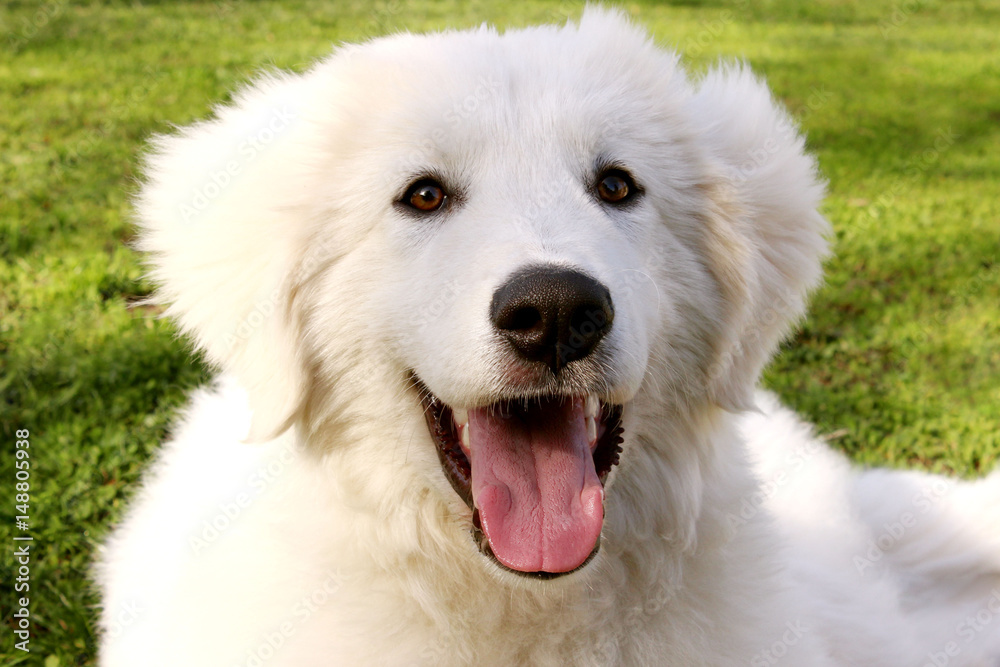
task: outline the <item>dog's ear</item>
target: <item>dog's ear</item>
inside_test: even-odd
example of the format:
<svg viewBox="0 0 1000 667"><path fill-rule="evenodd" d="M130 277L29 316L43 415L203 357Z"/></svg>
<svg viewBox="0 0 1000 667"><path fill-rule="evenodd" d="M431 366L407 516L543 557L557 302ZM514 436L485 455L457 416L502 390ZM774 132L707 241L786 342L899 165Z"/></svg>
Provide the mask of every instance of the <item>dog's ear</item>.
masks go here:
<svg viewBox="0 0 1000 667"><path fill-rule="evenodd" d="M714 204L708 216L706 244L727 311L724 340L710 370L710 388L713 399L727 409L738 410L752 406L752 390L763 368L792 324L804 313L806 293L820 281L822 260L827 250L828 223L817 210L825 191L813 159L805 153L804 141L793 122L772 97L767 87L744 66L721 66L706 73L690 103L694 121L711 148L716 182L710 194Z"/></svg>
<svg viewBox="0 0 1000 667"><path fill-rule="evenodd" d="M152 301L168 306L166 314L175 318L182 330L191 335L210 361L238 378L249 394L253 416L250 440L274 436L286 429L300 406L304 376L293 342L297 339L296 323L289 306L293 270L303 251L307 230L296 198L308 184L304 172L300 112L304 93L300 77L268 76L247 87L231 104L216 110L214 118L155 139L146 161L146 179L135 202L140 233L138 247L146 252L158 290Z"/></svg>

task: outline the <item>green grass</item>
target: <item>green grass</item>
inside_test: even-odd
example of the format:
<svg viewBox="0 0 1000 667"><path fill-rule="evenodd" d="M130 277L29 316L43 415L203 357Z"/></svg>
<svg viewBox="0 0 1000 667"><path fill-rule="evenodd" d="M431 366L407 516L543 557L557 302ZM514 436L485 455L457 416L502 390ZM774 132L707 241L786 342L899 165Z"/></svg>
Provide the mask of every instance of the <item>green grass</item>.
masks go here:
<svg viewBox="0 0 1000 667"><path fill-rule="evenodd" d="M168 324L132 304L151 290L131 249L128 198L135 190L137 160L148 134L199 118L254 71L270 66L302 69L334 44L392 31L473 25L487 20L509 25L564 19L581 11L575 2L354 1L98 3L79 6L59 1L6 3L0 9L0 356L1 489L12 487L14 430L31 431L32 654L15 651L10 631L3 632L0 663L50 666L92 664L95 595L85 580L92 553L126 503L131 487L189 390L209 376ZM836 229L836 251L807 321L767 374L767 383L859 461L976 475L992 468L1000 451L1000 49L1000 5L995 0L894 2L832 1L688 2L675 6L637 2L625 6L663 41L686 50L695 70L722 56L746 57L801 120L831 186L825 210ZM12 489L2 503L0 542L11 546L13 530ZM11 558L0 559L4 619L10 623Z"/></svg>

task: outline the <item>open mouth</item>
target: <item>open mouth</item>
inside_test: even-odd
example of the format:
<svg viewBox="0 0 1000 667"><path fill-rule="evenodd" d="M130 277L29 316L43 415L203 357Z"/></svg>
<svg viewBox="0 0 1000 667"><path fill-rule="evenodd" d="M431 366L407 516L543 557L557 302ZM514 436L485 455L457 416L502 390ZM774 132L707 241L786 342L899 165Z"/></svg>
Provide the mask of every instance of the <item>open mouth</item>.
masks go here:
<svg viewBox="0 0 1000 667"><path fill-rule="evenodd" d="M420 392L425 415L443 470L455 491L473 511L473 536L483 553L512 572L546 579L575 571L587 563L598 551L603 517L604 481L618 460L622 443L621 406L605 404L592 394L572 396L546 396L507 400L481 407L465 408L447 406L420 384Z"/></svg>

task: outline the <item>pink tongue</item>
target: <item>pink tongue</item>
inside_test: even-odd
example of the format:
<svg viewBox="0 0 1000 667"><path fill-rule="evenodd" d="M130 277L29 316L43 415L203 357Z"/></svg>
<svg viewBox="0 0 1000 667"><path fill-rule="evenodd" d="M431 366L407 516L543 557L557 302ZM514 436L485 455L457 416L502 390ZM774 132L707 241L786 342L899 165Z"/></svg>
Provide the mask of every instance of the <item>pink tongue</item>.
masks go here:
<svg viewBox="0 0 1000 667"><path fill-rule="evenodd" d="M483 530L497 559L511 569L527 572L567 572L580 566L595 548L603 522L603 488L597 475L587 435L582 398L546 401L540 406L533 406L527 414L519 411L505 416L490 408L470 410L469 415L472 492Z"/></svg>

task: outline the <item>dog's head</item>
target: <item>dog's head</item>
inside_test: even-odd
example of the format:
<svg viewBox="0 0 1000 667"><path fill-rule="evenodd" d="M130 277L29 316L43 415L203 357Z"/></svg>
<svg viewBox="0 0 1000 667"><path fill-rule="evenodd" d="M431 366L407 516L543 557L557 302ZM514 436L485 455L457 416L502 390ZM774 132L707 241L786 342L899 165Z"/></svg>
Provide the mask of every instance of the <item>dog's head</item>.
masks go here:
<svg viewBox="0 0 1000 667"><path fill-rule="evenodd" d="M815 209L823 192L801 139L760 82L742 67L718 68L692 84L677 62L617 14L589 10L577 25L498 33L488 29L421 36L400 35L345 49L301 76L271 76L245 90L213 119L158 141L138 205L143 241L170 312L217 364L237 376L250 393L254 438L269 437L294 425L315 448L381 480L393 475L412 497L432 498L475 537L482 551L509 571L548 576L579 570L597 550L604 520L605 482L612 492L615 465L637 445L629 431L630 413L661 414L746 407L759 372L817 280L826 225ZM371 482L358 492L391 504L400 494L391 483Z"/></svg>

